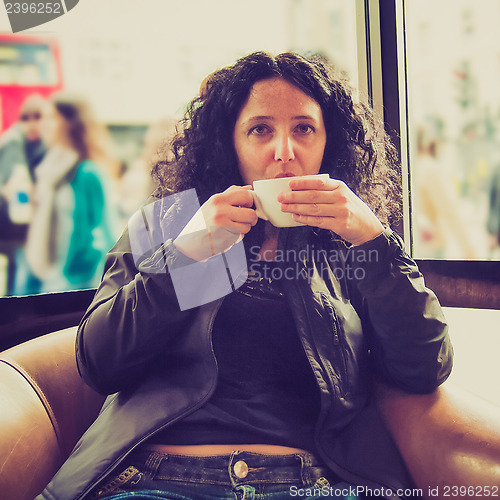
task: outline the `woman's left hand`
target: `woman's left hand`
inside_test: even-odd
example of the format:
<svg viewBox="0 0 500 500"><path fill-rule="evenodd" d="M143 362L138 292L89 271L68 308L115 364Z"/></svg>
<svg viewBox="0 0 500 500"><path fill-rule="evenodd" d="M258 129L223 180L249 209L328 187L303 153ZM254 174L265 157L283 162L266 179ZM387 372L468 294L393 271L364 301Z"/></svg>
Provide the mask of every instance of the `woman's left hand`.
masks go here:
<svg viewBox="0 0 500 500"><path fill-rule="evenodd" d="M329 179L325 182L321 179L299 179L290 181L291 192L280 193L278 199L281 203L281 211L292 213L295 220L304 224L330 230L354 245L359 245L375 238L384 231L384 226L368 206L357 196L352 192L344 182L334 179Z"/></svg>

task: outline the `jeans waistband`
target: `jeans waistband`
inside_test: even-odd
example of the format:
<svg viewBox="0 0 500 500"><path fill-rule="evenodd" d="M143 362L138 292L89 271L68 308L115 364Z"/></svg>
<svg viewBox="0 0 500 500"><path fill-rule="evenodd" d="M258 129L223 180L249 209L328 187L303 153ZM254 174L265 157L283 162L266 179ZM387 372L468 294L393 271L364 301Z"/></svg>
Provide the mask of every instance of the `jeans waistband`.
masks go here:
<svg viewBox="0 0 500 500"><path fill-rule="evenodd" d="M332 474L317 457L310 453L280 455L255 453L246 451L235 451L227 455L205 456L197 456L166 454L142 448L132 453L126 462L153 479L160 480L225 485L234 487L243 484L253 485L260 484L283 484L307 487L315 485L319 479Z"/></svg>

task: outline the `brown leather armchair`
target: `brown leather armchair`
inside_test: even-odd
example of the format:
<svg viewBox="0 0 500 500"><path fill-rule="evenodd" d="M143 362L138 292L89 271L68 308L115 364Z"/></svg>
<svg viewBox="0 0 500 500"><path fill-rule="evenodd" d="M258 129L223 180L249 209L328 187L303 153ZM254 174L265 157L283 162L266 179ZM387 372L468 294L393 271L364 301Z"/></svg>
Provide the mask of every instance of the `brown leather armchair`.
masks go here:
<svg viewBox="0 0 500 500"><path fill-rule="evenodd" d="M379 389L378 400L378 407L394 439L417 486L423 489L428 498L461 498L500 497L500 408L450 383L445 383L432 394L424 395L410 395L384 387ZM429 488L436 494L430 494Z"/></svg>
<svg viewBox="0 0 500 500"><path fill-rule="evenodd" d="M82 382L76 367L75 348L76 326L46 335L24 343L0 353L0 498L8 500L31 500L40 493L68 456L79 438L97 416L104 398Z"/></svg>
<svg viewBox="0 0 500 500"><path fill-rule="evenodd" d="M78 374L76 367L74 346L76 327L52 333L17 346L0 354L0 497L10 500L31 500L42 490L64 461L79 438L96 417L104 399L83 383ZM380 387L378 397L379 409L401 452L418 487L423 489L425 497L447 499L451 497L472 498L479 495L480 490L460 490L460 486L467 488L482 488L500 485L500 409L461 391L447 383L431 395L410 395ZM454 494L453 486L458 488Z"/></svg>

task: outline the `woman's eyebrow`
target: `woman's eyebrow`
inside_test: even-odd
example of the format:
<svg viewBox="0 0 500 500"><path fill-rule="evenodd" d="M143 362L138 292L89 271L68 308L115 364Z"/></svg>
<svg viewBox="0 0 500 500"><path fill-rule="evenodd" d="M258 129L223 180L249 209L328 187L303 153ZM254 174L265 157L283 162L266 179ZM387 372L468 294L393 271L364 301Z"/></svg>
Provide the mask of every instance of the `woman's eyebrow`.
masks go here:
<svg viewBox="0 0 500 500"><path fill-rule="evenodd" d="M275 117L268 115L258 115L249 118L243 122L243 126L244 125L258 121L265 120L275 120ZM310 115L299 115L291 117L292 120L310 120L315 122L318 120L317 119Z"/></svg>
<svg viewBox="0 0 500 500"><path fill-rule="evenodd" d="M317 121L317 119L310 115L300 115L292 117L293 120L308 120Z"/></svg>
<svg viewBox="0 0 500 500"><path fill-rule="evenodd" d="M266 115L259 115L251 117L243 122L243 125L254 122L264 120L272 120L276 119L272 116Z"/></svg>

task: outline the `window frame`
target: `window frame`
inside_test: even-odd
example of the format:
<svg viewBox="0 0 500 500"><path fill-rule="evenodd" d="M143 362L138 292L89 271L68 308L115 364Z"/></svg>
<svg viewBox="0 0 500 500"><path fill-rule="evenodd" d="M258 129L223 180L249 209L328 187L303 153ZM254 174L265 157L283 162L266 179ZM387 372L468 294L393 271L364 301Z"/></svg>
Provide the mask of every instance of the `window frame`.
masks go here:
<svg viewBox="0 0 500 500"><path fill-rule="evenodd" d="M406 64L405 15L405 4L407 0L364 0L365 7L372 11L378 9L379 23L375 23L372 17L366 27L372 32L366 36L368 40L380 39L380 44L372 44L371 50L372 56L376 58L368 68L372 68L371 80L375 82L379 79L382 90L382 102L374 104L375 109L383 108L384 120L399 152L402 166L403 206L403 236L410 253L413 257L411 194L407 98L408 94ZM427 285L435 291L443 306L453 307L500 309L500 265L499 261L483 260L415 259L426 280ZM376 72L378 59L380 63L380 75ZM380 46L380 55L372 53ZM381 96L373 92L374 99Z"/></svg>

